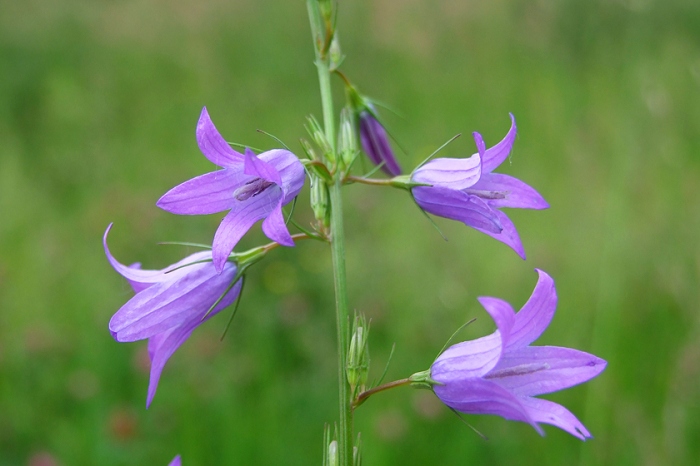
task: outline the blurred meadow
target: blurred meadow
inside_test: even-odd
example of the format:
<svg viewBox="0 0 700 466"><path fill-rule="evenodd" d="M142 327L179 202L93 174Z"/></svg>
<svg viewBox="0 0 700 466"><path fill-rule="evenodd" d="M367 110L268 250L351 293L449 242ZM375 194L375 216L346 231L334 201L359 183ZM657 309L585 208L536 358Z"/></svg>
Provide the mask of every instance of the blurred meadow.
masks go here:
<svg viewBox="0 0 700 466"><path fill-rule="evenodd" d="M474 316L479 320L460 333L460 339L478 338L495 328L475 297L499 296L520 308L535 287L537 266L555 278L560 301L553 323L537 343L578 348L608 359L608 369L593 382L547 396L575 413L596 438L584 443L549 425L543 439L528 425L482 415L466 418L490 440L479 438L429 392L403 388L373 397L356 412L356 429L362 433L366 465L461 464L526 465L700 465L700 243L700 3L693 0L570 0L564 1L340 0L338 19L345 71L362 92L390 105L399 115L381 111L390 131L406 150L398 159L407 171L453 135L463 133L441 156L464 157L476 151L470 133L480 130L489 146L500 140L509 128L508 111L517 117L518 135L510 161L499 169L532 184L552 205L547 211L510 210L529 258L523 262L508 247L458 223L436 220L449 241L445 242L402 191L354 185L345 189L350 305L371 318L372 378L381 375L393 343L397 346L386 380L402 378L428 367L453 330ZM107 224L114 222L109 244L117 259L159 269L193 251L185 247L157 245L160 241L210 242L221 216L181 217L158 210L154 202L173 185L214 168L198 151L193 130L204 105L226 139L266 149L276 145L257 128L275 134L299 153L305 115L322 116L305 2L157 0L7 0L0 2L0 466L165 465L179 452L185 466L257 464L320 465L324 423L336 420L335 330L329 249L315 241L276 251L251 270L238 315L222 343L227 311L197 330L166 366L153 406L145 410L148 362L145 342L117 344L106 329L110 317L133 293L107 262L100 241ZM295 216L305 224L312 218L304 189ZM266 241L257 225L241 243L240 250Z"/></svg>

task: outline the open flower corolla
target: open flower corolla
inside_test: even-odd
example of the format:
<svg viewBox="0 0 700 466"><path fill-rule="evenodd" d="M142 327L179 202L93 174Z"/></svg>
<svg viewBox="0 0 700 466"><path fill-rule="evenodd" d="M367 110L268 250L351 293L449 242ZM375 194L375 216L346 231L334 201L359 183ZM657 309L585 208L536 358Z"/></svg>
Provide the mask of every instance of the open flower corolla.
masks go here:
<svg viewBox="0 0 700 466"><path fill-rule="evenodd" d="M196 327L235 301L241 289L241 280L232 286L237 270L235 263L226 262L219 273L212 264L212 251L203 251L193 254L178 262L160 270L142 270L139 264L128 266L122 264L113 257L107 245L107 237L112 225L110 224L104 234L103 243L106 255L112 267L128 281L136 294L114 314L109 323L109 329L116 342L127 342L148 339L148 351L151 363L147 402L148 407L153 400L163 368L170 357L189 337ZM218 304L209 312L218 299Z"/></svg>
<svg viewBox="0 0 700 466"><path fill-rule="evenodd" d="M158 200L157 206L169 212L184 215L198 215L229 211L222 220L214 236L212 248L214 266L221 271L227 258L237 243L256 222L263 219L262 229L266 236L284 246L293 246L294 242L285 223L282 207L292 201L303 187L305 176L303 165L291 151L280 149L269 150L258 155L248 148L243 155L232 149L216 129L205 107L202 111L196 130L196 136L199 147L204 156L222 169L193 178L171 189Z"/></svg>
<svg viewBox="0 0 700 466"><path fill-rule="evenodd" d="M429 161L415 170L411 176L411 181L426 185L412 187L412 193L417 204L425 211L435 215L459 221L500 241L509 246L524 259L525 253L517 231L512 221L499 209L505 207L535 209L549 208L548 204L540 194L527 184L513 177L504 174L492 173L510 154L517 132L514 115L510 114L512 125L506 136L496 145L487 149L481 135L477 131L473 133L478 152L466 159L440 158Z"/></svg>
<svg viewBox="0 0 700 466"><path fill-rule="evenodd" d="M493 297L480 297L480 302L496 323L497 330L491 335L453 345L441 354L431 366L430 375L433 391L444 404L457 411L465 413L498 415L506 419L530 423L540 434L544 434L538 423L551 424L583 440L592 436L581 422L566 408L556 403L534 397L538 395L554 392L585 382L601 373L606 366L606 361L593 355L573 349L553 346L530 346L548 326L555 312L557 297L552 277L538 269L539 279L531 297L517 314L507 302Z"/></svg>

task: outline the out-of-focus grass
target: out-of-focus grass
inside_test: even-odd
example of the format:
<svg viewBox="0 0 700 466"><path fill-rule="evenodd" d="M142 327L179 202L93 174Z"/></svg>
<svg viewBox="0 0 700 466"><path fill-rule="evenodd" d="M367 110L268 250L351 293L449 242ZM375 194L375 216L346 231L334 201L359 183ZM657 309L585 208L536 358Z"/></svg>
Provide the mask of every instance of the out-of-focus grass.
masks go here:
<svg viewBox="0 0 700 466"><path fill-rule="evenodd" d="M398 346L388 376L399 378L426 367L454 329L473 316L480 319L461 334L472 339L494 328L474 298L480 295L499 296L521 306L537 280L533 267L545 268L556 279L560 298L557 316L539 343L581 348L609 360L609 368L595 381L548 397L572 409L596 437L585 444L552 427L542 439L527 425L486 417L468 417L490 440L479 439L426 392L404 389L376 396L357 411L357 429L362 432L366 464L655 465L700 463L700 322L698 316L700 190L700 7L696 2L651 0L470 2L377 0L340 3L339 33L347 58L344 69L361 90L401 111L403 119L384 112L389 128L408 151L399 160L409 168L457 132L466 134L444 152L445 156L466 156L475 151L469 133L478 129L491 145L507 132L509 110L517 116L519 133L511 161L501 169L535 186L553 206L545 212L511 211L529 256L525 263L504 246L461 225L437 220L450 242L444 242L403 193L352 185L346 190L351 305L371 317L373 373L380 374L393 342ZM328 250L321 244L306 243L277 253L252 270L240 312L223 344L218 339L227 319L222 315L199 330L168 363L152 409L144 410L147 379L145 344L115 344L106 328L110 316L132 293L105 261L99 240L108 222L115 222L110 244L117 258L155 268L171 263L188 251L155 243L163 240L210 241L220 216L185 218L162 213L153 204L171 186L212 168L195 147L194 126L204 104L227 139L269 148L274 143L254 131L262 127L297 148L305 115L320 112L304 2L82 1L42 2L0 2L0 465L50 464L77 465L165 464L179 451L187 464L319 464L323 424L335 420L334 327ZM241 246L254 246L264 239L257 228ZM297 212L309 218L302 199Z"/></svg>

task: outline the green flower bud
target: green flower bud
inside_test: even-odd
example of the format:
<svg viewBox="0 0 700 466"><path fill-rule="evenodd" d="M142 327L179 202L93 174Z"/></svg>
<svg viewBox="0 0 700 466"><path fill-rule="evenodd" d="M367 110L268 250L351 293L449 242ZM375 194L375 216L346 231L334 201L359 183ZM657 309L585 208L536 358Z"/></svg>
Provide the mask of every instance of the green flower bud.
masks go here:
<svg viewBox="0 0 700 466"><path fill-rule="evenodd" d="M322 180L314 176L311 180L310 200L312 209L316 220L327 230L330 226L330 220L329 197L327 186Z"/></svg>
<svg viewBox="0 0 700 466"><path fill-rule="evenodd" d="M328 466L338 466L339 461L338 458L338 444L336 440L334 440L329 443L328 448L328 457L327 455L328 462Z"/></svg>
<svg viewBox="0 0 700 466"><path fill-rule="evenodd" d="M320 124L313 115L306 118L308 123L306 126L307 131L316 144L322 151L325 159L333 165L335 161L335 155L330 144L326 138L325 133L322 129Z"/></svg>
<svg viewBox="0 0 700 466"><path fill-rule="evenodd" d="M349 169L351 167L359 153L357 131L356 127L357 121L350 107L346 107L341 111L340 120L340 125L338 139L338 151L342 162L345 167Z"/></svg>
<svg viewBox="0 0 700 466"><path fill-rule="evenodd" d="M352 391L363 391L368 377L370 359L368 345L368 340L369 328L363 316L356 316L353 326L353 330L347 360L346 375Z"/></svg>

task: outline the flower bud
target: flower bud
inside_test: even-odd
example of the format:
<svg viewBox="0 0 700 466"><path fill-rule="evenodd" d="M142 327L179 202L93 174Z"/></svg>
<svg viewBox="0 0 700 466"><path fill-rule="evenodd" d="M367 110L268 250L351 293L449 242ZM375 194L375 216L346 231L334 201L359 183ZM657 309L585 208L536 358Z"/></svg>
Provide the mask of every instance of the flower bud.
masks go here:
<svg viewBox="0 0 700 466"><path fill-rule="evenodd" d="M346 107L341 111L340 120L340 125L338 139L338 153L343 164L346 168L350 168L354 162L359 152L357 141L358 140L355 119L352 114L352 111L350 107Z"/></svg>
<svg viewBox="0 0 700 466"><path fill-rule="evenodd" d="M364 97L346 80L346 90L347 100L353 111L356 123L359 128L360 142L364 151L373 164L381 167L382 171L391 176L396 176L400 175L402 171L395 157L386 131L378 119L378 114L370 100Z"/></svg>
<svg viewBox="0 0 700 466"><path fill-rule="evenodd" d="M330 68L331 71L337 70L339 68L345 57L341 50L337 32L335 33L332 40L329 48Z"/></svg>
<svg viewBox="0 0 700 466"><path fill-rule="evenodd" d="M322 180L316 177L313 177L311 182L310 203L316 219L326 230L330 227L330 220L329 197L327 186Z"/></svg>
<svg viewBox="0 0 700 466"><path fill-rule="evenodd" d="M335 155L332 148L325 135L319 123L314 116L309 116L307 119L308 125L306 126L306 130L323 153L326 160L333 164L335 161Z"/></svg>
<svg viewBox="0 0 700 466"><path fill-rule="evenodd" d="M335 439L329 443L328 447L328 451L327 462L328 466L338 466L338 443Z"/></svg>
<svg viewBox="0 0 700 466"><path fill-rule="evenodd" d="M369 356L368 341L369 328L363 316L356 316L353 326L353 330L347 360L346 372L349 385L354 393L356 389L363 390L367 380L370 360Z"/></svg>

